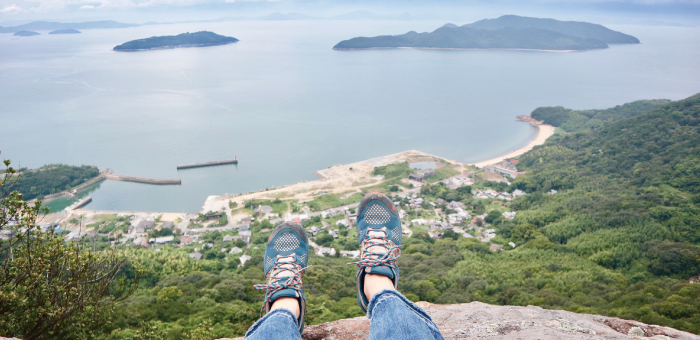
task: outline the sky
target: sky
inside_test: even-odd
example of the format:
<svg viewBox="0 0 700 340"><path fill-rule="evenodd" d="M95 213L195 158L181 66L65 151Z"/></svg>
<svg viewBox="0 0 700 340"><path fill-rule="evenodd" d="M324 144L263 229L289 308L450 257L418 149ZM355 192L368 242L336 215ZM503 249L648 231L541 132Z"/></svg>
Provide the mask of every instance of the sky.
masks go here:
<svg viewBox="0 0 700 340"><path fill-rule="evenodd" d="M10 26L37 20L72 22L99 20L114 20L133 23L156 21L208 20L229 16L243 16L252 17L268 15L275 12L288 13L299 13L318 18L328 18L353 11L362 10L385 15L398 15L409 12L416 19L428 19L465 21L503 14L537 15L542 16L549 15L564 19L585 19L590 16L620 24L646 22L651 24L696 25L700 22L700 0L487 0L201 0L0 0L0 26Z"/></svg>

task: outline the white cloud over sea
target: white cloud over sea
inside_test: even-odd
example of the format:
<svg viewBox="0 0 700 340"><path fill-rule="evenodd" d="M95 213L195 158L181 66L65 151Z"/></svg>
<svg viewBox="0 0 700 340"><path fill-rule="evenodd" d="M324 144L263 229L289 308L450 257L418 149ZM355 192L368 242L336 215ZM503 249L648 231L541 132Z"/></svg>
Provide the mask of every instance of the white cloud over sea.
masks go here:
<svg viewBox="0 0 700 340"><path fill-rule="evenodd" d="M4 7L0 12L7 13L13 13L21 11L21 8L18 6L14 4L12 4L12 5Z"/></svg>

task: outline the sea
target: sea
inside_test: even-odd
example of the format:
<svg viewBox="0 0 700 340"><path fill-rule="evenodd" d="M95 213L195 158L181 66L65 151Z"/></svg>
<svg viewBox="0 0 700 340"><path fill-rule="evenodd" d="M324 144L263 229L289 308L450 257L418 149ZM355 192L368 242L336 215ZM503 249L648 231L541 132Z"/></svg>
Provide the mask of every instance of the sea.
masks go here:
<svg viewBox="0 0 700 340"><path fill-rule="evenodd" d="M566 53L507 50L446 50L390 49L341 51L331 49L337 42L354 37L432 31L446 22L422 21L317 21L244 21L151 25L125 29L95 29L72 35L47 35L20 38L0 33L0 158L12 160L14 166L34 168L47 164L95 165L121 175L166 179L181 178L182 186L165 186L105 181L80 195L94 199L86 208L100 210L179 212L197 213L208 195L237 194L317 179L314 172L328 167L414 149L462 162L477 162L504 154L525 145L536 136L537 129L514 119L541 106L562 106L575 109L603 109L641 99L683 99L700 91L700 27L607 26L640 38L641 45L611 45L609 49ZM221 46L116 53L112 48L129 40L204 30L241 39L238 43ZM177 171L176 165L236 158L239 164ZM49 204L58 211L72 202L62 199Z"/></svg>

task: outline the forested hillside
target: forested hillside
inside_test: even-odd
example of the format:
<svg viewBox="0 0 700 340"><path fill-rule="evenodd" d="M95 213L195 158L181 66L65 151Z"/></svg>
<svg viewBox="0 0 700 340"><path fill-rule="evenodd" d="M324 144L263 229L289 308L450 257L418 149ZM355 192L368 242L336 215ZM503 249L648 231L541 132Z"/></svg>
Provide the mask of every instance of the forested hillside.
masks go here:
<svg viewBox="0 0 700 340"><path fill-rule="evenodd" d="M643 114L608 124L599 129L557 136L520 158L519 169L529 173L513 181L513 185L532 194L515 201L512 206L519 211L512 229L499 230L531 248L548 249L573 255L580 261L588 261L623 275L619 290L597 293L591 287L560 292L567 295L561 304L575 310L612 315L665 325L700 333L699 286L686 284L688 278L700 272L700 107L700 94L687 99L664 105ZM544 195L551 189L560 190L556 195Z"/></svg>
<svg viewBox="0 0 700 340"><path fill-rule="evenodd" d="M72 166L61 164L50 164L34 170L26 170L21 173L18 180L11 189L18 191L24 195L24 199L30 200L70 189L84 183L90 179L99 175L99 171L97 167L84 165L80 166Z"/></svg>
<svg viewBox="0 0 700 340"><path fill-rule="evenodd" d="M474 188L490 187L500 191L525 190L528 194L508 202L472 197L469 186L450 190L440 183L423 185L419 194L427 201L461 201L474 215L489 213L484 222L498 232L492 242L506 245L499 251L491 251L488 244L447 231L439 241L429 237L423 226L412 226L413 236L404 238L399 266L401 271L400 290L410 299L446 304L479 300L491 304L536 305L546 308L613 316L700 333L700 284L690 284L687 279L700 273L700 94L679 102L640 101L605 110L573 111L561 108L536 110L538 118L575 132L557 134L520 158L518 169L528 172L511 183L480 182ZM271 225L266 221L253 223L253 243L244 249L253 259L238 267L239 254L232 257L220 249L227 246L218 232L204 234L204 241L215 246L200 250L205 259L196 262L185 255L201 243L181 248L167 246L159 251L127 248L133 262L138 262L146 269L138 292L118 308L112 323L103 330L109 339L131 338L145 322L157 325L173 340L209 319L216 337L240 336L257 319L263 292L254 291L251 285L263 282L262 253ZM312 256L303 282L308 298L308 325L362 315L355 298L354 268L346 258ZM328 235L318 234L315 240L342 249L357 249L353 230L340 229L347 238L320 240ZM518 211L514 221L500 216L503 209ZM431 206L419 211L408 211L410 216L433 212ZM399 165L376 170L392 173ZM462 225L468 231L474 230L470 220ZM320 221L309 220L305 228ZM333 226L336 220L326 219ZM513 241L517 247L506 246Z"/></svg>
<svg viewBox="0 0 700 340"><path fill-rule="evenodd" d="M561 107L542 107L538 108L531 113L531 117L544 122L544 123L559 127L567 132L585 131L601 127L606 124L625 118L635 116L648 111L662 105L668 104L671 101L662 99L660 100L641 100L607 109L603 110L573 110Z"/></svg>

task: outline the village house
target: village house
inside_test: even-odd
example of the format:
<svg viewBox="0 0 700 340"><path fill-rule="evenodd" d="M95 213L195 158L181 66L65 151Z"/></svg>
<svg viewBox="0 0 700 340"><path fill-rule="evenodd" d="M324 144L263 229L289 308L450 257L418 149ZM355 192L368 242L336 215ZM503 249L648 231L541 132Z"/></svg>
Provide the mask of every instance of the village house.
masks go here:
<svg viewBox="0 0 700 340"><path fill-rule="evenodd" d="M247 244L249 244L252 236L252 231L248 230L244 230L246 231L240 231L239 234L240 235L242 240Z"/></svg>
<svg viewBox="0 0 700 340"><path fill-rule="evenodd" d="M517 189L513 191L512 196L514 197L518 197L526 195L524 194L526 193L518 189Z"/></svg>
<svg viewBox="0 0 700 340"><path fill-rule="evenodd" d="M263 205L259 205L257 209L256 208L256 213L261 217L267 214L271 214L273 212L273 208L271 206Z"/></svg>
<svg viewBox="0 0 700 340"><path fill-rule="evenodd" d="M246 262L251 259L251 256L249 255L242 255L239 260L240 260L242 266L245 265Z"/></svg>
<svg viewBox="0 0 700 340"><path fill-rule="evenodd" d="M153 220L143 220L139 222L136 228L137 232L136 230L137 233L142 232L147 232L152 229L155 225L155 221ZM139 231L139 229L143 230L144 231Z"/></svg>
<svg viewBox="0 0 700 340"><path fill-rule="evenodd" d="M463 217L457 214L449 214L448 216L448 220L450 224L460 224L464 221Z"/></svg>
<svg viewBox="0 0 700 340"><path fill-rule="evenodd" d="M229 242L233 240L233 236L229 235L225 235L223 238L223 242Z"/></svg>
<svg viewBox="0 0 700 340"><path fill-rule="evenodd" d="M486 242L490 242L496 235L496 233L495 229L488 229L484 231L483 230L482 235L484 240L482 241Z"/></svg>
<svg viewBox="0 0 700 340"><path fill-rule="evenodd" d="M238 247L234 247L230 249L229 254L234 254L241 253L242 251L242 249Z"/></svg>
<svg viewBox="0 0 700 340"><path fill-rule="evenodd" d="M513 220L516 215L516 212L503 212L502 215L503 216L507 219L509 220Z"/></svg>
<svg viewBox="0 0 700 340"><path fill-rule="evenodd" d="M211 212L207 214L206 217L207 220L216 219L220 219L223 215L223 213L221 212Z"/></svg>
<svg viewBox="0 0 700 340"><path fill-rule="evenodd" d="M312 226L309 231L310 231L310 233L314 236L316 236L320 231L320 229L316 226Z"/></svg>
<svg viewBox="0 0 700 340"><path fill-rule="evenodd" d="M155 243L158 244L163 244L171 242L174 240L174 236L164 236L166 237L161 237L155 238Z"/></svg>
<svg viewBox="0 0 700 340"><path fill-rule="evenodd" d="M197 260L201 260L203 256L202 254L196 251L197 252L188 254L189 257L194 259Z"/></svg>
<svg viewBox="0 0 700 340"><path fill-rule="evenodd" d="M456 201L452 201L446 206L450 209L455 210L464 208L464 204L460 202Z"/></svg>
<svg viewBox="0 0 700 340"><path fill-rule="evenodd" d="M450 223L446 222L441 222L437 221L439 222L434 222L431 227L434 230L452 230L453 228L453 227Z"/></svg>
<svg viewBox="0 0 700 340"><path fill-rule="evenodd" d="M326 247L319 247L317 251L317 255L321 256L325 256L326 254L330 256L334 256L336 254L336 250L334 248Z"/></svg>
<svg viewBox="0 0 700 340"><path fill-rule="evenodd" d="M409 179L421 182L423 182L426 178L435 176L435 169L424 169L411 174L409 174Z"/></svg>
<svg viewBox="0 0 700 340"><path fill-rule="evenodd" d="M181 246L185 246L191 244L193 241L194 240L190 237L184 237L179 240L181 241L180 244Z"/></svg>
<svg viewBox="0 0 700 340"><path fill-rule="evenodd" d="M410 222L415 226L417 226L427 224L427 221L423 219L415 219Z"/></svg>
<svg viewBox="0 0 700 340"><path fill-rule="evenodd" d="M326 218L335 216L341 213L341 212L335 209L328 209L330 210L321 211L321 213L320 213L322 218Z"/></svg>
<svg viewBox="0 0 700 340"><path fill-rule="evenodd" d="M161 229L172 229L174 225L174 223L170 221L166 221L161 225Z"/></svg>
<svg viewBox="0 0 700 340"><path fill-rule="evenodd" d="M341 250L343 251L340 251L341 256L346 257L357 258L360 256L360 252L359 250L351 251Z"/></svg>
<svg viewBox="0 0 700 340"><path fill-rule="evenodd" d="M338 232L339 230L337 229L335 230L331 230L330 229L329 234L332 236L337 239L338 237Z"/></svg>

